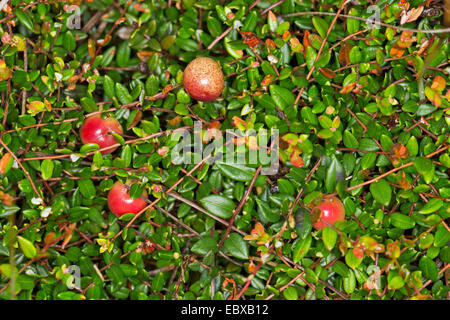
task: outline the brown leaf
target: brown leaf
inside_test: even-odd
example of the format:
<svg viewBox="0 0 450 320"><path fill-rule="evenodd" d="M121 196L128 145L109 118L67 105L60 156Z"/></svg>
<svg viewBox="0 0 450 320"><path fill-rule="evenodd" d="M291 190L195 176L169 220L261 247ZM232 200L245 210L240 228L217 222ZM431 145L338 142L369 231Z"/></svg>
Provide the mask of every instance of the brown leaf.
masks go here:
<svg viewBox="0 0 450 320"><path fill-rule="evenodd" d="M143 115L142 111L139 110L133 120L128 127L127 130L129 130L137 125L141 120Z"/></svg>
<svg viewBox="0 0 450 320"><path fill-rule="evenodd" d="M322 73L322 74L331 79L333 79L336 75L337 74L333 71L327 68L319 68L319 69Z"/></svg>
<svg viewBox="0 0 450 320"><path fill-rule="evenodd" d="M345 66L350 64L350 60L349 53L352 47L349 44L345 43L341 46L338 57L338 59L341 66Z"/></svg>

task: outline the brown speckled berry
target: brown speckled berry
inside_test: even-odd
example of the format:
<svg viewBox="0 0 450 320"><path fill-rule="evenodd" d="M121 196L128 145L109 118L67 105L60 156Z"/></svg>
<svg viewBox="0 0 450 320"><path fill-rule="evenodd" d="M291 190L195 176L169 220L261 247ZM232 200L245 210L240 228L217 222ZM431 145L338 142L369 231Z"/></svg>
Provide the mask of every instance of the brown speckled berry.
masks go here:
<svg viewBox="0 0 450 320"><path fill-rule="evenodd" d="M214 60L207 57L199 57L190 62L186 68L183 75L183 84L185 89L192 98L204 102L215 100L219 97L224 87L224 78L220 65Z"/></svg>

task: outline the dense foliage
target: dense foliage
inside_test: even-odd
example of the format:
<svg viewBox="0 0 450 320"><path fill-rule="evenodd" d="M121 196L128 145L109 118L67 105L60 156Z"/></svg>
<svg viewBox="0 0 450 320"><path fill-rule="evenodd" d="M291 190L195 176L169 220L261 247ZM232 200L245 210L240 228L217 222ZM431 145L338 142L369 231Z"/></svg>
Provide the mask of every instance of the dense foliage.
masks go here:
<svg viewBox="0 0 450 320"><path fill-rule="evenodd" d="M65 2L49 0L2 0L0 24L0 298L5 299L382 299L449 299L450 228L449 135L450 93L447 82L450 71L448 33L442 31L443 11L438 1L406 0L353 1L311 0L260 1L178 0L73 0ZM280 167L275 175L262 175L262 163L239 165L223 162L173 163L170 153L181 137L172 130L193 127L195 121L202 121L206 145L220 129L265 130L270 135L279 130ZM221 64L226 84L221 96L212 102L198 102L188 95L182 85L184 67L197 56L209 56ZM123 134L113 134L118 144L115 152L102 154L96 144L80 142L80 128L86 117L99 113L117 118L123 128ZM149 204L141 214L113 215L107 205L108 192L116 181L129 182L132 199L147 194ZM313 208L329 193L339 198L345 207L345 220L318 230L312 228L319 212ZM236 142L242 153L254 148L259 133Z"/></svg>

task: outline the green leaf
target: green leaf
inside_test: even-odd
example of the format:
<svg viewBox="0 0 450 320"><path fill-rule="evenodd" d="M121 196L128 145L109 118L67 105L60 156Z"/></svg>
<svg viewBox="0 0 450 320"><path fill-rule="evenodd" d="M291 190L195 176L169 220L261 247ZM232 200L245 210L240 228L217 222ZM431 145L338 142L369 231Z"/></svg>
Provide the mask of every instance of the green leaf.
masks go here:
<svg viewBox="0 0 450 320"><path fill-rule="evenodd" d="M106 94L109 98L113 98L115 95L115 88L114 81L107 75L104 76L104 81L103 86Z"/></svg>
<svg viewBox="0 0 450 320"><path fill-rule="evenodd" d="M333 265L333 269L335 272L343 277L347 277L349 274L350 269L347 267L348 266L341 261L339 260Z"/></svg>
<svg viewBox="0 0 450 320"><path fill-rule="evenodd" d="M89 113L93 112L98 111L98 107L94 100L92 98L88 97L84 97L80 99L80 103L83 108L85 112Z"/></svg>
<svg viewBox="0 0 450 320"><path fill-rule="evenodd" d="M28 12L21 10L14 10L17 18L26 28L32 31L34 30L34 27L32 18L29 14Z"/></svg>
<svg viewBox="0 0 450 320"><path fill-rule="evenodd" d="M422 257L419 262L419 267L422 271L424 276L429 279L433 281L437 280L438 276L438 269L435 262L430 258L427 256L422 256Z"/></svg>
<svg viewBox="0 0 450 320"><path fill-rule="evenodd" d="M359 148L365 151L378 151L379 149L378 145L371 139L367 138L362 138L359 142Z"/></svg>
<svg viewBox="0 0 450 320"><path fill-rule="evenodd" d="M278 22L276 17L270 10L269 13L267 16L267 21L270 31L275 32L277 31L278 26Z"/></svg>
<svg viewBox="0 0 450 320"><path fill-rule="evenodd" d="M63 45L66 50L72 51L76 49L76 42L75 37L74 37L72 32L67 30L64 36L64 40Z"/></svg>
<svg viewBox="0 0 450 320"><path fill-rule="evenodd" d="M356 286L356 280L354 272L352 269L348 270L348 274L347 276L343 278L343 283L344 289L347 294L350 294L355 290Z"/></svg>
<svg viewBox="0 0 450 320"><path fill-rule="evenodd" d="M216 165L221 172L226 176L231 179L238 181L246 182L251 181L254 175L256 170L253 168L248 167L244 165L231 163L217 162L216 161Z"/></svg>
<svg viewBox="0 0 450 320"><path fill-rule="evenodd" d="M406 145L407 150L408 148L409 156L412 157L417 156L419 148L416 137L412 136L411 136Z"/></svg>
<svg viewBox="0 0 450 320"><path fill-rule="evenodd" d="M416 169L418 173L422 175L426 183L429 184L433 179L435 171L434 165L430 159L422 157L417 157L414 161L414 166Z"/></svg>
<svg viewBox="0 0 450 320"><path fill-rule="evenodd" d="M415 225L415 220L409 216L399 213L393 213L391 216L391 224L396 227L404 230L413 228Z"/></svg>
<svg viewBox="0 0 450 320"><path fill-rule="evenodd" d="M442 227L438 228L435 234L434 241L434 246L438 248L440 248L446 245L450 240L450 232L447 231L445 227Z"/></svg>
<svg viewBox="0 0 450 320"><path fill-rule="evenodd" d="M338 164L337 162L338 162L336 158L334 156L328 168L325 182L325 186L328 193L332 193L334 191L336 184L337 180L336 179L336 172Z"/></svg>
<svg viewBox="0 0 450 320"><path fill-rule="evenodd" d="M295 190L293 184L289 181L285 179L278 179L277 183L279 188L279 192L283 194L288 194L286 195L294 196Z"/></svg>
<svg viewBox="0 0 450 320"><path fill-rule="evenodd" d="M191 251L197 254L201 255L205 255L210 251L215 252L213 253L217 252L218 248L217 245L217 241L213 238L208 236L203 238L198 241L191 247Z"/></svg>
<svg viewBox="0 0 450 320"><path fill-rule="evenodd" d="M224 241L224 248L232 255L237 258L242 259L248 259L249 250L248 249L248 243L244 241L242 236L236 233L230 233L229 237Z"/></svg>
<svg viewBox="0 0 450 320"><path fill-rule="evenodd" d="M365 170L372 168L375 164L377 158L377 154L373 152L369 152L365 154L364 154L362 158L361 159L361 167L364 171Z"/></svg>
<svg viewBox="0 0 450 320"><path fill-rule="evenodd" d="M331 251L334 247L335 246L338 234L337 233L333 228L326 226L328 227L323 228L322 231L322 239L324 244L327 249L327 250Z"/></svg>
<svg viewBox="0 0 450 320"><path fill-rule="evenodd" d="M4 264L0 265L0 273L4 275L5 277L10 278L11 278L12 272L11 268L12 269L10 264ZM14 271L16 280L19 275L18 270L15 266Z"/></svg>
<svg viewBox="0 0 450 320"><path fill-rule="evenodd" d="M297 290L293 287L287 287L283 292L283 296L287 299L285 300L290 300L294 301L298 300L298 294Z"/></svg>
<svg viewBox="0 0 450 320"><path fill-rule="evenodd" d="M346 130L345 130L343 134L343 142L345 146L345 147L349 148L356 149L359 147L359 143L358 141L350 131Z"/></svg>
<svg viewBox="0 0 450 320"><path fill-rule="evenodd" d="M35 257L37 252L35 247L31 241L21 236L17 236L17 239L20 247L22 251L26 257L31 259L31 258Z"/></svg>
<svg viewBox="0 0 450 320"><path fill-rule="evenodd" d="M317 52L316 51L312 46L308 46L307 48L306 46L306 61L308 69L311 70L315 62L317 56Z"/></svg>
<svg viewBox="0 0 450 320"><path fill-rule="evenodd" d="M113 265L106 269L106 273L109 279L118 285L121 285L125 283L126 279L121 268L120 269L119 265L113 264Z"/></svg>
<svg viewBox="0 0 450 320"><path fill-rule="evenodd" d="M389 289L393 290L397 290L403 287L405 283L402 277L397 275L398 276L395 276L390 279L389 278L388 285Z"/></svg>
<svg viewBox="0 0 450 320"><path fill-rule="evenodd" d="M42 178L45 180L47 180L52 177L53 172L54 168L54 164L52 160L50 159L44 159L41 165L41 170Z"/></svg>
<svg viewBox="0 0 450 320"><path fill-rule="evenodd" d="M287 89L283 87L276 85L270 85L269 87L270 93L274 101L279 107L282 111L283 110L288 107L293 105L295 101L295 95Z"/></svg>
<svg viewBox="0 0 450 320"><path fill-rule="evenodd" d="M256 198L257 208L258 206L258 211L262 217L263 218L269 222L273 222L271 223L277 222L280 218L280 212L275 210L271 209L267 202L260 200L262 199Z"/></svg>
<svg viewBox="0 0 450 320"><path fill-rule="evenodd" d="M328 23L322 18L315 16L312 19L313 24L315 28L319 34L323 39L325 38L329 27Z"/></svg>
<svg viewBox="0 0 450 320"><path fill-rule="evenodd" d="M347 32L350 34L352 34L358 31L359 30L360 22L359 20L349 18L349 19L346 20L347 26ZM359 16L359 13L357 9L355 8L351 8L348 14L352 16Z"/></svg>
<svg viewBox="0 0 450 320"><path fill-rule="evenodd" d="M217 19L212 16L209 16L207 19L207 26L209 33L210 31L211 36L215 38L215 37L219 36L222 32L222 25Z"/></svg>
<svg viewBox="0 0 450 320"><path fill-rule="evenodd" d="M130 59L131 49L129 45L128 41L122 41L118 47L118 48L116 56L116 62L119 67L127 67Z"/></svg>
<svg viewBox="0 0 450 320"><path fill-rule="evenodd" d="M295 264L305 257L309 250L311 246L312 242L312 238L311 234L308 234L304 239L300 239L294 243L293 247L292 248L293 260Z"/></svg>
<svg viewBox="0 0 450 320"><path fill-rule="evenodd" d="M384 179L381 179L376 182L370 184L370 191L375 200L379 203L385 206L388 206L390 202L392 194L391 187Z"/></svg>
<svg viewBox="0 0 450 320"><path fill-rule="evenodd" d="M206 197L205 197L200 200L199 201L203 207L211 213L221 218L226 219L230 218L232 216L235 209L235 205L233 201L223 196L219 195L211 195Z"/></svg>
<svg viewBox="0 0 450 320"><path fill-rule="evenodd" d="M163 288L165 283L165 273L158 273L153 279L151 285L152 290L156 292L160 292Z"/></svg>
<svg viewBox="0 0 450 320"><path fill-rule="evenodd" d="M86 153L94 151L99 149L99 145L95 143L88 143L81 146L80 151L82 153Z"/></svg>
<svg viewBox="0 0 450 320"><path fill-rule="evenodd" d="M117 97L122 104L128 104L134 101L130 94L128 90L125 86L120 83L116 83L115 86L115 90Z"/></svg>
<svg viewBox="0 0 450 320"><path fill-rule="evenodd" d="M444 203L442 199L436 198L431 198L419 211L419 213L424 214L428 214L436 212L441 208Z"/></svg>
<svg viewBox="0 0 450 320"><path fill-rule="evenodd" d="M242 30L248 32L253 32L255 29L257 25L258 19L258 13L255 11L253 10L246 16Z"/></svg>
<svg viewBox="0 0 450 320"><path fill-rule="evenodd" d="M361 263L363 259L361 259L357 257L353 254L353 250L348 250L345 256L345 261L348 266L353 269L357 268Z"/></svg>
<svg viewBox="0 0 450 320"><path fill-rule="evenodd" d="M427 104L420 104L416 112L417 115L420 116L425 116L432 113L438 108L433 105Z"/></svg>
<svg viewBox="0 0 450 320"><path fill-rule="evenodd" d="M139 198L142 194L143 190L143 187L138 183L133 183L130 188L130 193L129 191L130 198L135 199Z"/></svg>
<svg viewBox="0 0 450 320"><path fill-rule="evenodd" d="M96 195L96 189L92 181L93 180L87 179L80 179L82 180L78 180L78 186L82 195L86 198L89 199L93 199Z"/></svg>

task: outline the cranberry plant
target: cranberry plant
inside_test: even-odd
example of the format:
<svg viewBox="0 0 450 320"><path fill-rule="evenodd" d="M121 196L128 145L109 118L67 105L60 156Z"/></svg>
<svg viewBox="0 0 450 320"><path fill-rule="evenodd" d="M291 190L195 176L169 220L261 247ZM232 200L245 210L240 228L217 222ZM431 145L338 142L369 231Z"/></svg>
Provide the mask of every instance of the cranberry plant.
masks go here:
<svg viewBox="0 0 450 320"><path fill-rule="evenodd" d="M423 299L444 300L449 298L450 229L449 132L450 118L448 8L442 8L437 1L407 0L354 1L194 0L88 0L52 1L14 0L3 2L0 12L0 299L124 299L335 300L384 300ZM181 140L181 132L194 133L200 123L201 144L218 146L227 129L237 134L230 142L238 156L254 151L277 152L277 169L269 174L263 161L236 164L225 159L210 161L221 152L201 154L198 162L175 158L173 151ZM183 71L197 57L210 57L223 71L224 89L213 101L198 101L183 87ZM104 133L109 142L104 146L83 137L81 129L86 119L117 119ZM320 209L330 197L341 203L346 214L328 222ZM115 184L128 201L139 203L114 214L107 202L123 205L109 193ZM266 143L268 138L279 141L275 147Z"/></svg>

